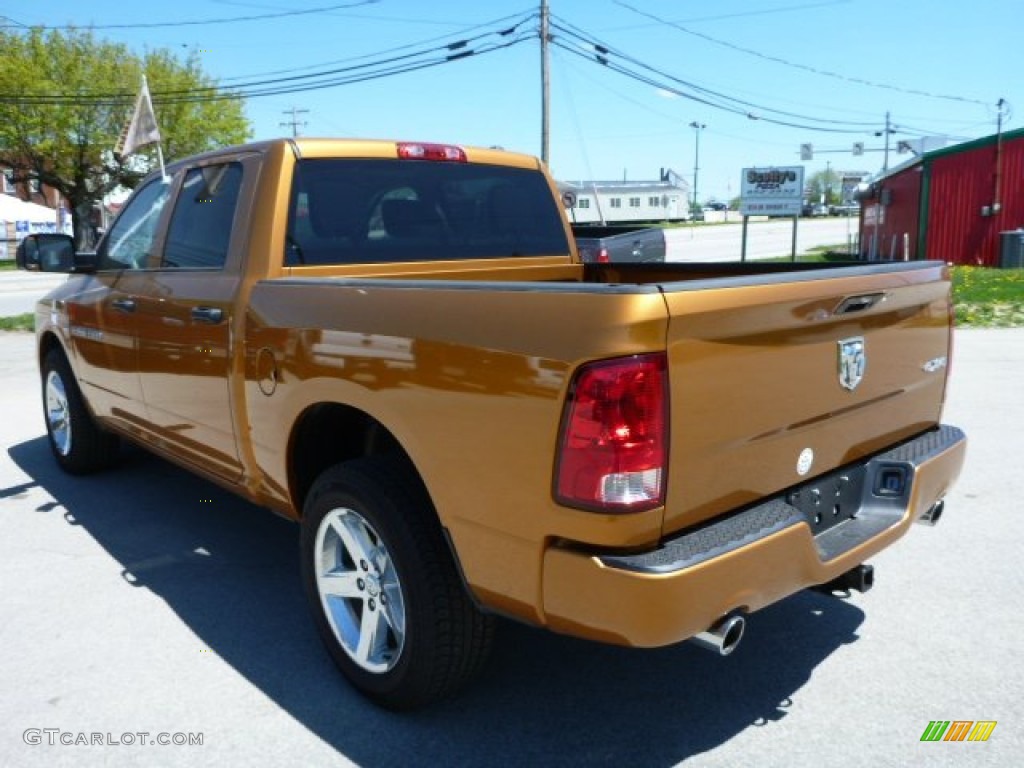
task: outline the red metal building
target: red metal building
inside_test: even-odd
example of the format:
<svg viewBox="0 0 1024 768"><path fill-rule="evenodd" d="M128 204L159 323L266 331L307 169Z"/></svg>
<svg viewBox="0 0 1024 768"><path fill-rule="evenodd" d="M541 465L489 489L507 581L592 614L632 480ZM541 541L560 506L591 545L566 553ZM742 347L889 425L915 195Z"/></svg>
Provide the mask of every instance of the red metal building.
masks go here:
<svg viewBox="0 0 1024 768"><path fill-rule="evenodd" d="M860 253L864 258L901 260L932 259L958 264L995 267L1000 263L1000 233L1024 228L1024 129L1018 129L927 153L879 178L861 198Z"/></svg>

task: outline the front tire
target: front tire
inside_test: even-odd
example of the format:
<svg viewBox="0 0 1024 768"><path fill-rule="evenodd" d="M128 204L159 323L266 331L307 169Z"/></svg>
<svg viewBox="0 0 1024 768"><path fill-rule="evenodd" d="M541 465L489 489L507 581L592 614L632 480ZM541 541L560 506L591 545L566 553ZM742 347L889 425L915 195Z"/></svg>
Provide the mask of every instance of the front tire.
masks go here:
<svg viewBox="0 0 1024 768"><path fill-rule="evenodd" d="M72 474L86 474L107 468L116 461L119 448L119 438L100 427L91 415L65 356L61 350L54 348L45 355L41 369L43 406L50 447L57 462L62 469Z"/></svg>
<svg viewBox="0 0 1024 768"><path fill-rule="evenodd" d="M479 612L464 588L426 493L412 472L396 461L367 457L330 468L317 479L305 502L301 542L301 557L304 584L319 633L335 663L356 689L382 707L400 710L418 708L449 696L469 681L483 665L493 636L493 619Z"/></svg>

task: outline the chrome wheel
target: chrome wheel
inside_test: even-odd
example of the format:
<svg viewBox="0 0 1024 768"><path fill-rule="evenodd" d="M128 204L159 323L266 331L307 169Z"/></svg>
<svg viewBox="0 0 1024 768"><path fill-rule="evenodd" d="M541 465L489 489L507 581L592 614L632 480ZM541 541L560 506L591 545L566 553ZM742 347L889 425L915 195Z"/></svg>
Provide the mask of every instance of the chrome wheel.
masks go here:
<svg viewBox="0 0 1024 768"><path fill-rule="evenodd" d="M403 650L406 632L405 601L400 581L387 548L374 528L353 509L337 508L327 512L318 526L314 553L316 585L324 612L332 631L346 654L363 670L376 674L388 672L397 664Z"/></svg>
<svg viewBox="0 0 1024 768"><path fill-rule="evenodd" d="M68 397L62 378L56 371L51 370L47 375L45 393L45 405L47 424L55 448L61 456L66 456L71 452L72 438L70 408Z"/></svg>

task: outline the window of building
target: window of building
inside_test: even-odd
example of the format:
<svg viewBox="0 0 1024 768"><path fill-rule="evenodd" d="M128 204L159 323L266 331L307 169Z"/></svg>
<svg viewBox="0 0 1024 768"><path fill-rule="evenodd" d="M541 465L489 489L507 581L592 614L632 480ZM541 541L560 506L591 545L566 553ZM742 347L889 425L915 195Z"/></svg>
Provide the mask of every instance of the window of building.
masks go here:
<svg viewBox="0 0 1024 768"><path fill-rule="evenodd" d="M611 198L609 202L611 208L621 208L621 198Z"/></svg>
<svg viewBox="0 0 1024 768"><path fill-rule="evenodd" d="M28 182L30 192L33 194L39 194L41 190L40 182L38 178L30 178Z"/></svg>
<svg viewBox="0 0 1024 768"><path fill-rule="evenodd" d="M660 207L660 203L661 201L659 197L655 196L651 196L648 200L649 207L656 207L654 208Z"/></svg>
<svg viewBox="0 0 1024 768"><path fill-rule="evenodd" d="M641 205L641 199L638 197L631 197L629 200L629 206L633 208L639 208Z"/></svg>
<svg viewBox="0 0 1024 768"><path fill-rule="evenodd" d="M226 262L235 212L242 180L242 166L238 163L193 168L187 173L170 221L162 266L166 268L189 269L221 269Z"/></svg>
<svg viewBox="0 0 1024 768"><path fill-rule="evenodd" d="M582 198L578 200L578 207L581 209L590 209L590 200L587 198Z"/></svg>
<svg viewBox="0 0 1024 768"><path fill-rule="evenodd" d="M6 194L15 194L16 190L14 182L14 171L10 169L4 169L2 175L2 192Z"/></svg>

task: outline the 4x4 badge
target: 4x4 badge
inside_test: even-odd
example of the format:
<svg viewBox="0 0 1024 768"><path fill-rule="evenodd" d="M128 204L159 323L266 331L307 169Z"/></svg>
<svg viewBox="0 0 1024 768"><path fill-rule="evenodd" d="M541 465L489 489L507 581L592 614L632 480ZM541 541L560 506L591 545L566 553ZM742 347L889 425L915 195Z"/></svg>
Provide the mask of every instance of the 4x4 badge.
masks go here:
<svg viewBox="0 0 1024 768"><path fill-rule="evenodd" d="M865 342L863 337L854 337L838 341L838 365L839 383L843 388L852 391L859 385L863 378L866 367L866 357Z"/></svg>

